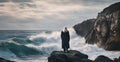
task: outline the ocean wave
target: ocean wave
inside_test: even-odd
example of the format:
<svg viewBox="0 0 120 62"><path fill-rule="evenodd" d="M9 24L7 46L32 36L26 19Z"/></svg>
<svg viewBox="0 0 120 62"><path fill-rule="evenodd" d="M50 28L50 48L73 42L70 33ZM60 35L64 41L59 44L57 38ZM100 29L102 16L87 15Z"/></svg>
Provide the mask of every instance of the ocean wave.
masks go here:
<svg viewBox="0 0 120 62"><path fill-rule="evenodd" d="M0 40L0 57L6 57L10 58L17 57L26 57L26 56L28 57L32 55L36 55L44 57L44 56L47 57L49 56L52 51L60 51L62 50L61 45L61 40L60 36L61 32L59 31L52 31L50 32L42 32L32 35L30 35L24 38L15 37L5 40ZM120 54L120 53L118 50L117 52L111 51L107 51L103 49L98 47L95 45L90 45L85 43L85 39L83 37L77 36L73 29L69 29L70 33L70 46L69 50L77 50L88 55L89 57L89 59L93 59L94 60L97 56L102 55L108 56L109 57L113 59L114 58L119 56ZM5 55L8 54L10 55Z"/></svg>
<svg viewBox="0 0 120 62"><path fill-rule="evenodd" d="M17 44L18 43L8 42L2 42L4 43L0 43L0 49L1 47L0 51L6 51L10 52L18 57L24 57L32 55L36 55L41 53L42 54L41 52L34 48L23 45Z"/></svg>

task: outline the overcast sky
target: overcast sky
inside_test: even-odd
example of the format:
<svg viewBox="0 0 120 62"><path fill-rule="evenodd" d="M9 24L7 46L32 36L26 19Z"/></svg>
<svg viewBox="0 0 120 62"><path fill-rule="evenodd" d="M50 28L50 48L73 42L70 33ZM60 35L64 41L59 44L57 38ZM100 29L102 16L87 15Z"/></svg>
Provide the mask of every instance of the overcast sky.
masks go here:
<svg viewBox="0 0 120 62"><path fill-rule="evenodd" d="M0 30L61 30L63 27L68 26L66 27L71 27L76 24L88 19L95 18L99 12L103 10L106 7L116 2L119 2L119 0L0 0Z"/></svg>

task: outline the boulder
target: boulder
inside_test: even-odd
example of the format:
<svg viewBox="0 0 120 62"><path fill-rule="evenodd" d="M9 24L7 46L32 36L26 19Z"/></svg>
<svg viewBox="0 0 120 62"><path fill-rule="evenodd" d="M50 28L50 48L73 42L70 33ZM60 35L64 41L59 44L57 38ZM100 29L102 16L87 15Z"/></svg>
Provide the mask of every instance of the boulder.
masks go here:
<svg viewBox="0 0 120 62"><path fill-rule="evenodd" d="M48 62L80 62L82 59L88 59L88 55L81 53L78 51L74 50L70 50L70 51L67 52L69 53L66 53L62 51L53 51L50 56L49 58L48 56ZM84 61L85 61L86 60L84 60Z"/></svg>
<svg viewBox="0 0 120 62"><path fill-rule="evenodd" d="M120 62L120 55L119 58L115 58L114 61L115 62Z"/></svg>
<svg viewBox="0 0 120 62"><path fill-rule="evenodd" d="M101 55L97 57L94 61L95 62L114 62L114 61L107 57L103 55Z"/></svg>

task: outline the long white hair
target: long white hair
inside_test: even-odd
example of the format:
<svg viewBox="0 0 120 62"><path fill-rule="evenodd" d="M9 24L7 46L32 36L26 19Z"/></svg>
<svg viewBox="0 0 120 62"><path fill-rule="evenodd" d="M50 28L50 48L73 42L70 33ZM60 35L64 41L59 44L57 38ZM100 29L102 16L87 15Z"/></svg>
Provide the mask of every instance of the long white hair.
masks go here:
<svg viewBox="0 0 120 62"><path fill-rule="evenodd" d="M68 32L68 30L66 26L63 30L63 32Z"/></svg>

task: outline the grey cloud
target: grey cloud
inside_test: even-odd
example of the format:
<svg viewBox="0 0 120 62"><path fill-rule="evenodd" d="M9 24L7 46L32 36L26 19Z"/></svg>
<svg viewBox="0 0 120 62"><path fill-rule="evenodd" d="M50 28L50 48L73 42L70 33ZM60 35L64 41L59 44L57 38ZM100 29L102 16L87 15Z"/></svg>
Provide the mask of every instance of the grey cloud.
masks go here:
<svg viewBox="0 0 120 62"><path fill-rule="evenodd" d="M32 0L0 0L0 2L10 2L8 1L15 2L32 2Z"/></svg>
<svg viewBox="0 0 120 62"><path fill-rule="evenodd" d="M30 2L30 3L20 3L14 6L19 7L20 7L19 9L15 9L16 11L15 15L19 13L20 12L25 11L25 14L22 14L22 16L26 15L27 17L29 14L29 13L33 12L33 13L29 15L38 15L36 16L29 16L33 18L29 19L31 18L24 19L18 18L15 17L21 17L19 16L13 17L9 15L7 16L1 15L0 18L0 30L4 29L15 30L20 29L18 30L24 29L22 30L29 29L42 29L40 30L45 29L49 29L47 30L53 29L57 29L55 30L61 29L65 26L71 26L78 23L83 21L84 20L91 18L96 17L98 12L101 11L102 11L103 8L118 1L119 0L113 0L115 1L111 0L37 0L39 1L44 1L45 3L45 5L40 3L40 6L37 6L37 8L34 7L36 7L36 3L31 4L31 3L32 0L4 0L0 0L0 2L12 1L16 3L17 2ZM77 6L81 5L86 6L90 6L90 8L82 8L82 10L80 9L76 10L72 8L73 9L65 11L66 8L64 8L64 11L61 11L55 12L55 9L57 9L57 6L58 8L60 3L60 6L64 7L64 5L70 6L68 5L70 4L71 6L69 7L72 7L72 5L77 5ZM50 8L51 11L47 10L49 7L53 7L48 5L53 5L51 4L56 5L56 7L52 9ZM36 17L40 16L38 17L43 16L43 19L36 19ZM91 7L93 6L98 7L98 9ZM3 14L4 10L3 12L0 12L0 14ZM22 8L24 8L28 11L26 11ZM33 1L37 1L35 0L33 0ZM2 5L0 5L0 6L4 6ZM48 15L46 14L47 12L48 14ZM58 17L61 16L61 18ZM11 14L12 10L10 13ZM99 7L100 6L102 7ZM59 11L59 8L58 9ZM37 10L38 9L40 10ZM30 10L32 11L29 11Z"/></svg>
<svg viewBox="0 0 120 62"><path fill-rule="evenodd" d="M119 0L45 0L48 2L56 4L66 4L64 5L69 4L73 4L86 5L101 5L102 3L102 5L106 4L111 3L119 2Z"/></svg>
<svg viewBox="0 0 120 62"><path fill-rule="evenodd" d="M14 18L10 16L0 16L0 30L28 30L32 29L37 30L41 29L43 27L39 27L43 25L39 24L42 23L40 21L33 19L20 19Z"/></svg>
<svg viewBox="0 0 120 62"><path fill-rule="evenodd" d="M9 1L16 2L32 2L32 0L11 0Z"/></svg>
<svg viewBox="0 0 120 62"><path fill-rule="evenodd" d="M19 8L24 9L25 7L36 8L36 5L35 4L25 3L19 3L18 6Z"/></svg>
<svg viewBox="0 0 120 62"><path fill-rule="evenodd" d="M119 2L119 0L82 0L83 5L107 5L112 3Z"/></svg>
<svg viewBox="0 0 120 62"><path fill-rule="evenodd" d="M0 0L0 2L8 2L8 0Z"/></svg>

